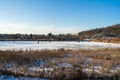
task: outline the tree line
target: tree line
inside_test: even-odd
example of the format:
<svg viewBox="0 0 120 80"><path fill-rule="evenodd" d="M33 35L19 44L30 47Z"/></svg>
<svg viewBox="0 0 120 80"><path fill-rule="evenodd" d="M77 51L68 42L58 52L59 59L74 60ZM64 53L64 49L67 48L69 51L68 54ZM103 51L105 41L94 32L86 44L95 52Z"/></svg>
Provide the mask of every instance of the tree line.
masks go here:
<svg viewBox="0 0 120 80"><path fill-rule="evenodd" d="M55 41L75 41L79 40L79 38L77 34L60 34L56 35L51 33L46 34L48 35L34 34L23 34L17 33L19 34L0 34L0 40L4 40L2 41L7 40L34 40L32 41L37 40L42 40L40 41L44 40L42 41L47 40L50 41L48 40Z"/></svg>
<svg viewBox="0 0 120 80"><path fill-rule="evenodd" d="M98 28L84 31L80 32L76 34L69 34L71 33L67 34L56 34L58 35L51 33L46 34L48 35L40 34L19 34L21 33L15 34L0 34L0 40L4 40L2 41L7 40L36 40L51 41L49 40L54 41L77 41L87 39L94 39L98 38L111 37L120 37L120 24L115 24L117 25L114 25L102 28Z"/></svg>

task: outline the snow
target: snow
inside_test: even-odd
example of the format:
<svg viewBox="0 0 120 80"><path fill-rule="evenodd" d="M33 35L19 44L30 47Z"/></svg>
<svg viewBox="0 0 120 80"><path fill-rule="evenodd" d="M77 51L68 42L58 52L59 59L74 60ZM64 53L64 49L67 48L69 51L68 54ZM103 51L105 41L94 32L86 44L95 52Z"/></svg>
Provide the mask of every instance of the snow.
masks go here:
<svg viewBox="0 0 120 80"><path fill-rule="evenodd" d="M117 73L118 70L114 69L110 69L109 72L115 74L113 73Z"/></svg>
<svg viewBox="0 0 120 80"><path fill-rule="evenodd" d="M73 66L71 64L67 63L62 63L58 65L60 66L59 67L71 68Z"/></svg>
<svg viewBox="0 0 120 80"><path fill-rule="evenodd" d="M88 75L91 71L92 73L92 69L88 68L84 68L82 71L88 73Z"/></svg>
<svg viewBox="0 0 120 80"><path fill-rule="evenodd" d="M96 70L101 69L103 68L100 66L94 66L95 71Z"/></svg>
<svg viewBox="0 0 120 80"><path fill-rule="evenodd" d="M39 43L36 41L14 41L16 42L12 41L0 41L0 50L14 50L12 49L20 50L18 49L27 50L31 50L29 49L34 50L49 49L58 49L62 48L67 49L88 49L103 48L120 48L120 44L107 43L97 42L82 42L68 41L63 42L61 41L51 41L53 42L45 41L39 41Z"/></svg>
<svg viewBox="0 0 120 80"><path fill-rule="evenodd" d="M120 65L117 65L116 68L118 70L120 70Z"/></svg>
<svg viewBox="0 0 120 80"><path fill-rule="evenodd" d="M45 68L43 69L47 72L48 71L53 71L55 69L51 68Z"/></svg>
<svg viewBox="0 0 120 80"><path fill-rule="evenodd" d="M50 68L46 68L34 67L29 67L29 70L32 71L41 71L45 70L46 72L49 71L53 71L55 69L48 67Z"/></svg>
<svg viewBox="0 0 120 80"><path fill-rule="evenodd" d="M29 70L34 71L41 71L41 68L39 67L29 67Z"/></svg>

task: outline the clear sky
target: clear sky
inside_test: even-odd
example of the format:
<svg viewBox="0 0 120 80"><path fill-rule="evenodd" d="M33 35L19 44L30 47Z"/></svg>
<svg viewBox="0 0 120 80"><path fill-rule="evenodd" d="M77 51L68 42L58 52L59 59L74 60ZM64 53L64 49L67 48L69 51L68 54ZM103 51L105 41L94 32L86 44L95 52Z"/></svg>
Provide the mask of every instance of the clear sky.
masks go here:
<svg viewBox="0 0 120 80"><path fill-rule="evenodd" d="M26 33L45 34L51 32L55 34L64 33L77 33L81 31L91 29L108 26L111 25L120 23L120 0L0 0L0 33Z"/></svg>

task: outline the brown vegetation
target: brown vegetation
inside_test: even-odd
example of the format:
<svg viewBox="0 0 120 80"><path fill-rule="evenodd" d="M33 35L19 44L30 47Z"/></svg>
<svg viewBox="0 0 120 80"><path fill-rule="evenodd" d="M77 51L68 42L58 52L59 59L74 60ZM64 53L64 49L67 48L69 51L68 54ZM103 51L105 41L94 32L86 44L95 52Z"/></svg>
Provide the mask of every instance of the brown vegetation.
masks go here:
<svg viewBox="0 0 120 80"><path fill-rule="evenodd" d="M3 63L10 63L16 61L17 61L18 64L24 64L25 61L31 62L33 60L43 59L58 58L62 58L65 53L64 49L54 50L49 50L45 49L47 50L39 50L41 51L37 50L33 51L31 50L27 51L29 50L24 51L20 50L11 50L13 51L8 50L4 51L0 51L0 62Z"/></svg>
<svg viewBox="0 0 120 80"><path fill-rule="evenodd" d="M24 51L20 50L18 51L12 50L14 51L0 51L0 69L4 68L4 64L9 63L16 65L16 68L22 65L23 65L23 69L21 71L25 74L33 76L34 75L38 77L49 77L47 78L54 77L72 77L72 78L76 77L80 77L80 75L85 76L86 74L90 74L91 75L96 74L93 67L98 64L100 64L102 68L101 70L100 68L100 73L106 74L110 74L109 70L113 68L118 65L120 65L120 49L118 48L112 49L108 48L110 49L104 49L86 50L82 49L78 50L66 50L62 49L54 50L40 50L31 51L33 50L26 51L28 50ZM33 75L28 72L28 67L31 66L32 62L41 59L46 60L46 62L44 66L41 68L43 68L42 72L40 71L35 71L35 75L34 73ZM90 65L87 67L91 70L89 72L85 73L82 72L82 70L88 66L85 65ZM71 68L70 66L64 67L60 67L57 65L64 64L62 63L66 63L71 65ZM45 71L45 68L54 68L51 70ZM118 69L116 74L119 74L120 72ZM89 61L86 59L90 59ZM35 66L39 66L37 65L35 64ZM54 58L54 62L53 60Z"/></svg>
<svg viewBox="0 0 120 80"><path fill-rule="evenodd" d="M114 25L102 28L98 28L90 30L84 31L78 33L80 40L89 39L99 38L108 37L120 37L120 24L115 24L117 25Z"/></svg>
<svg viewBox="0 0 120 80"><path fill-rule="evenodd" d="M115 43L120 44L120 38L98 38L100 39L95 39L91 41L100 42L104 42L111 43Z"/></svg>

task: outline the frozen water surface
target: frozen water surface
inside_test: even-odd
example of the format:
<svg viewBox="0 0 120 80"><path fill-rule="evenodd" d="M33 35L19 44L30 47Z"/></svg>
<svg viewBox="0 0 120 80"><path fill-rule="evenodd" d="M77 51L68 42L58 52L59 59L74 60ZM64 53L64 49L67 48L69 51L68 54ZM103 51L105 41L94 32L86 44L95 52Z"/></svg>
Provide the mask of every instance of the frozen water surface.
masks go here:
<svg viewBox="0 0 120 80"><path fill-rule="evenodd" d="M49 80L51 79L47 79L37 78L33 78L23 77L19 77L7 76L0 75L0 80Z"/></svg>
<svg viewBox="0 0 120 80"><path fill-rule="evenodd" d="M0 41L0 50L10 50L15 49L19 50L20 49L24 50L28 49L29 51L29 49L34 50L49 49L58 49L62 48L67 49L88 49L103 48L120 48L120 44L107 43L97 42L82 42L68 41L63 42L61 41L51 41L53 42L47 41L39 41L39 44L38 41Z"/></svg>

